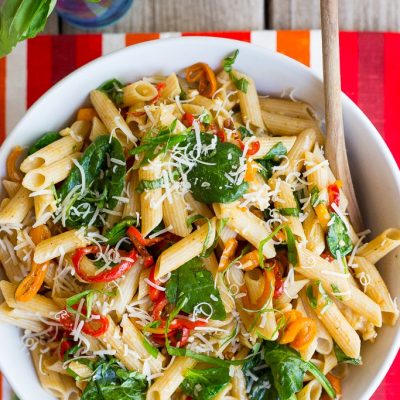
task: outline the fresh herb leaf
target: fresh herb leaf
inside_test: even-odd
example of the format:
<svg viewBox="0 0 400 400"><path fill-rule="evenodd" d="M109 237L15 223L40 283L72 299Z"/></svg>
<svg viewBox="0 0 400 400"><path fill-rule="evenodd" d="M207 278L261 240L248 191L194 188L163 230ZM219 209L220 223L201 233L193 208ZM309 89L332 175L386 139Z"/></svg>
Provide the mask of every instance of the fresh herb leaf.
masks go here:
<svg viewBox="0 0 400 400"><path fill-rule="evenodd" d="M346 226L340 217L335 213L331 213L331 219L328 230L327 237L327 242L329 249L331 253L334 258L343 257L350 253L353 249L353 245Z"/></svg>
<svg viewBox="0 0 400 400"><path fill-rule="evenodd" d="M232 72L232 67L235 62L237 57L239 53L239 51L237 48L232 54L224 58L223 63L223 68L225 72L230 73Z"/></svg>
<svg viewBox="0 0 400 400"><path fill-rule="evenodd" d="M230 76L230 77L234 84L236 88L244 93L247 93L249 82L244 78L238 78L233 74L235 73L231 73Z"/></svg>
<svg viewBox="0 0 400 400"><path fill-rule="evenodd" d="M341 363L345 363L355 365L360 365L362 364L362 360L360 356L360 358L354 358L348 357L336 343L335 341L334 343L334 349L335 355L339 364Z"/></svg>
<svg viewBox="0 0 400 400"><path fill-rule="evenodd" d="M112 228L108 229L104 234L104 236L108 239L107 244L111 245L112 246L116 245L122 238L126 236L126 232L128 227L133 226L137 226L138 222L136 217L131 216L127 216L119 222L115 224Z"/></svg>
<svg viewBox="0 0 400 400"><path fill-rule="evenodd" d="M283 225L280 225L272 231L270 235L269 235L259 243L258 251L259 263L261 267L261 268L265 268L264 259L263 249L265 244L271 240L283 227Z"/></svg>
<svg viewBox="0 0 400 400"><path fill-rule="evenodd" d="M126 171L124 151L119 141L116 139L107 135L103 135L96 138L87 148L83 154L79 162L84 172L86 185L82 190L78 190L68 206L69 210L65 225L70 228L78 228L83 226L87 226L90 221L92 226L103 226L103 221L106 215L95 218L94 214L104 208L113 210L118 203L118 198L124 189ZM82 184L82 178L80 169L75 165L59 190L59 197L63 201L71 191L77 186ZM113 160L117 160L121 163L111 163L110 168L107 164L108 159ZM95 221L91 221L94 217Z"/></svg>
<svg viewBox="0 0 400 400"><path fill-rule="evenodd" d="M151 180L141 180L138 184L136 188L136 192L141 193L145 191L146 190L152 190L162 188L163 183L163 179L161 178L157 179Z"/></svg>
<svg viewBox="0 0 400 400"><path fill-rule="evenodd" d="M52 131L48 132L43 135L30 147L28 151L28 155L30 155L34 153L52 143L62 138L62 137L58 132Z"/></svg>
<svg viewBox="0 0 400 400"><path fill-rule="evenodd" d="M286 400L291 399L293 395L302 389L304 374L308 371L316 378L331 398L335 398L336 394L332 386L325 376L313 363L302 360L299 353L287 346L279 344L275 342L265 341L263 345L263 352L265 364L271 369L274 385L281 400Z"/></svg>
<svg viewBox="0 0 400 400"><path fill-rule="evenodd" d="M47 19L53 10L56 4L56 0L5 0L0 9L0 58L11 52L13 48L18 42L35 36L44 29Z"/></svg>
<svg viewBox="0 0 400 400"><path fill-rule="evenodd" d="M217 368L197 369L190 369L186 371L184 381L181 383L180 388L184 393L196 400L211 400L225 387L229 384L230 379L229 372L229 368L225 367L215 367Z"/></svg>
<svg viewBox="0 0 400 400"><path fill-rule="evenodd" d="M143 344L148 353L154 358L157 358L159 354L159 353L158 349L149 342L145 336L143 339Z"/></svg>
<svg viewBox="0 0 400 400"><path fill-rule="evenodd" d="M236 49L233 53L225 58L224 57L223 64L223 68L225 72L229 73L230 77L234 84L237 88L238 89L245 93L247 93L248 85L248 81L244 78L238 79L238 78L234 76L232 68L234 64L239 53L239 49Z"/></svg>
<svg viewBox="0 0 400 400"><path fill-rule="evenodd" d="M300 214L300 210L297 208L279 208L278 210L281 215L286 216L290 216L299 217Z"/></svg>
<svg viewBox="0 0 400 400"><path fill-rule="evenodd" d="M287 150L285 146L284 146L282 142L278 142L268 152L263 159L257 159L256 161L260 164L262 168L259 172L260 172L266 181L272 176L273 172L273 167L274 167L280 164L282 158L287 154Z"/></svg>
<svg viewBox="0 0 400 400"><path fill-rule="evenodd" d="M322 313L332 304L332 300L331 299L326 292L323 287L321 281L315 281L307 286L306 291L306 293L310 306L315 309L318 307L318 302L319 304L318 297L321 296L322 298L321 303L324 302L321 312ZM318 292L315 291L318 290Z"/></svg>
<svg viewBox="0 0 400 400"><path fill-rule="evenodd" d="M277 392L275 388L272 373L270 368L266 366L264 360L263 349L260 353L258 350L255 355L244 363L242 370L244 374L246 382L246 387L249 388L247 395L248 395L249 400L280 400ZM257 376L257 380L253 379Z"/></svg>
<svg viewBox="0 0 400 400"><path fill-rule="evenodd" d="M292 231L289 226L285 226L284 229L286 233L286 239L288 251L288 259L289 263L293 265L294 268L297 265L298 261L298 255L296 246L296 242L293 234Z"/></svg>
<svg viewBox="0 0 400 400"><path fill-rule="evenodd" d="M194 198L199 201L205 203L230 203L240 198L248 190L248 183L244 182L240 183L236 183L234 176L237 176L237 171L240 165L240 159L242 156L242 151L235 145L227 142L221 143L218 137L217 140L215 150L206 155L200 156L199 161L187 174L187 178L191 186L191 190ZM201 134L201 143L207 145L211 144L212 140L216 140L216 136L208 134ZM194 135L188 135L188 144L193 147L196 143L196 139ZM233 177L228 180L227 175Z"/></svg>
<svg viewBox="0 0 400 400"><path fill-rule="evenodd" d="M314 207L320 203L321 201L319 199L319 190L317 186L314 186L311 190L310 194L311 196L311 205Z"/></svg>
<svg viewBox="0 0 400 400"><path fill-rule="evenodd" d="M253 135L253 134L250 130L243 126L240 126L238 129L239 133L240 131L241 137L242 139L248 137L252 137Z"/></svg>
<svg viewBox="0 0 400 400"><path fill-rule="evenodd" d="M99 361L95 366L94 374L84 390L82 394L81 400L97 400L101 399L106 400L145 400L148 385L146 376L134 371L129 371L121 367L119 362L113 358Z"/></svg>
<svg viewBox="0 0 400 400"><path fill-rule="evenodd" d="M210 272L204 268L201 258L196 257L181 266L176 270L171 273L171 277L166 284L166 297L171 304L177 304L180 297L184 296L187 300L182 310L187 313L192 313L198 304L204 304L204 310L207 314L210 310L211 319L218 320L224 320L227 316L218 290L214 285L214 281ZM218 299L214 302L211 297Z"/></svg>
<svg viewBox="0 0 400 400"><path fill-rule="evenodd" d="M316 309L318 305L318 300L314 293L313 285L311 284L312 285L308 285L306 289L306 295L308 299L310 306L314 309ZM315 284L319 285L321 283L318 281L313 284Z"/></svg>
<svg viewBox="0 0 400 400"><path fill-rule="evenodd" d="M113 102L116 106L120 106L122 104L123 100L123 89L124 85L118 80L116 79L112 79L105 82L96 89L99 90L105 93Z"/></svg>
<svg viewBox="0 0 400 400"><path fill-rule="evenodd" d="M332 291L337 299L341 301L343 300L343 298L340 294L340 290L336 284L332 283L330 284Z"/></svg>

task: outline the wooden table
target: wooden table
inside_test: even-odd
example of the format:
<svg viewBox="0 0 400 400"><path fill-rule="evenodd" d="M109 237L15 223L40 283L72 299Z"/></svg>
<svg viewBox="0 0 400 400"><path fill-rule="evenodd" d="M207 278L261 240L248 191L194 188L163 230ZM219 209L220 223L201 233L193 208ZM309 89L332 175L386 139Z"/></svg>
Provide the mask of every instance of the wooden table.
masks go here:
<svg viewBox="0 0 400 400"><path fill-rule="evenodd" d="M102 30L104 32L154 32L177 31L216 31L239 30L284 29L316 29L320 27L319 14L319 0L134 0L134 4L126 16L112 26ZM344 30L379 31L400 31L400 0L340 0L340 28ZM63 22L54 14L51 18L46 29L46 33L80 33L84 32L73 27Z"/></svg>

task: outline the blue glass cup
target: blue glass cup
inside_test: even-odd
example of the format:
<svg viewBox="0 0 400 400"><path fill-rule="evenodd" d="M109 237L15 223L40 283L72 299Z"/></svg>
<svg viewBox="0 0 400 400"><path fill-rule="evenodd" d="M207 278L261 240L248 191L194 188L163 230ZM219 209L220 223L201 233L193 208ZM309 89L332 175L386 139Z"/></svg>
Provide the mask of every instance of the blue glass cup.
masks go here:
<svg viewBox="0 0 400 400"><path fill-rule="evenodd" d="M134 0L101 0L97 1L93 0L58 0L57 3L56 9L61 18L70 24L81 29L98 29L113 24L125 14L131 6Z"/></svg>

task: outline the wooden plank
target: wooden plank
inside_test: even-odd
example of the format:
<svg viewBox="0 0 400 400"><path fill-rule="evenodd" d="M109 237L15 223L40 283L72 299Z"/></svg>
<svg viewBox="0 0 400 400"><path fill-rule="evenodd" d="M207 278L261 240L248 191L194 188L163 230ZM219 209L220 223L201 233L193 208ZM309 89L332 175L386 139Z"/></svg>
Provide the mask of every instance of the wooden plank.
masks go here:
<svg viewBox="0 0 400 400"><path fill-rule="evenodd" d="M264 29L264 0L141 0L134 0L132 8L122 19L112 26L102 29L101 32L144 32L205 31L250 30ZM82 33L87 31L77 29L63 22L62 33Z"/></svg>
<svg viewBox="0 0 400 400"><path fill-rule="evenodd" d="M400 0L339 0L339 24L341 30L380 31L396 31L400 30ZM320 23L319 0L269 0L269 22L271 29L320 29Z"/></svg>

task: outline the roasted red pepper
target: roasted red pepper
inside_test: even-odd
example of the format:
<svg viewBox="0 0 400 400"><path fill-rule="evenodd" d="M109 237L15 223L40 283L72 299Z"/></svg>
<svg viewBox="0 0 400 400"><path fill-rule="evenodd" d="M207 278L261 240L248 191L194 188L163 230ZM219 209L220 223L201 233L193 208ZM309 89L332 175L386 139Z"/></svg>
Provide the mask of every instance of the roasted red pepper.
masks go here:
<svg viewBox="0 0 400 400"><path fill-rule="evenodd" d="M334 184L328 185L328 188L329 206L331 209L331 204L336 204L336 206L339 206L340 196L339 188L337 184L335 182Z"/></svg>
<svg viewBox="0 0 400 400"><path fill-rule="evenodd" d="M150 285L149 286L149 296L151 300L151 301L155 302L159 301L164 293L160 290ZM155 279L155 264L150 271L149 280L154 284L160 286L161 282Z"/></svg>
<svg viewBox="0 0 400 400"><path fill-rule="evenodd" d="M254 141L252 142L251 142L246 153L246 157L254 155L259 151L260 147L260 142L258 141ZM238 143L241 150L243 151L245 146L244 142L239 138L235 138Z"/></svg>
<svg viewBox="0 0 400 400"><path fill-rule="evenodd" d="M283 280L282 278L283 272L283 268L282 264L278 261L276 259L275 264L273 270L275 277L275 286L273 298L275 299L279 297L283 294L284 288Z"/></svg>
<svg viewBox="0 0 400 400"><path fill-rule="evenodd" d="M161 292L158 296L158 298L154 305L153 311L152 314L154 320L161 320L162 313L168 303L168 301L164 293L160 291Z"/></svg>
<svg viewBox="0 0 400 400"><path fill-rule="evenodd" d="M153 258L149 253L146 248L146 246L151 246L163 240L162 236L157 238L151 239L145 239L142 235L135 227L132 226L127 229L127 234L137 250L141 257L143 257L143 262L145 268L149 267L154 264Z"/></svg>
<svg viewBox="0 0 400 400"><path fill-rule="evenodd" d="M83 280L90 283L107 282L113 281L119 278L128 271L132 268L137 259L137 253L136 248L127 253L120 251L121 255L126 258L125 260L107 270L96 275L88 275L81 267L81 262L84 256L90 254L96 254L99 250L98 246L87 246L89 247L77 249L72 257L72 261L75 269L76 274Z"/></svg>
<svg viewBox="0 0 400 400"><path fill-rule="evenodd" d="M335 260L333 256L329 253L327 252L323 252L321 255L322 258L328 260L326 261L333 262Z"/></svg>
<svg viewBox="0 0 400 400"><path fill-rule="evenodd" d="M93 337L97 337L103 335L107 330L109 326L109 322L106 316L98 314L92 313L90 318L96 317L95 319L91 319L84 322L81 332L88 335ZM59 316L59 321L63 328L68 331L72 331L74 328L75 319L76 319L75 315L69 312L65 309ZM87 312L84 306L81 311L83 315ZM73 306L74 310L78 309L78 304Z"/></svg>
<svg viewBox="0 0 400 400"><path fill-rule="evenodd" d="M194 118L193 114L185 112L182 117L182 123L187 127L191 127L193 124L195 118Z"/></svg>
<svg viewBox="0 0 400 400"><path fill-rule="evenodd" d="M68 337L64 337L61 341L60 343L59 350L59 358L62 360L64 360L65 355L74 345L74 343L71 338L70 340Z"/></svg>

